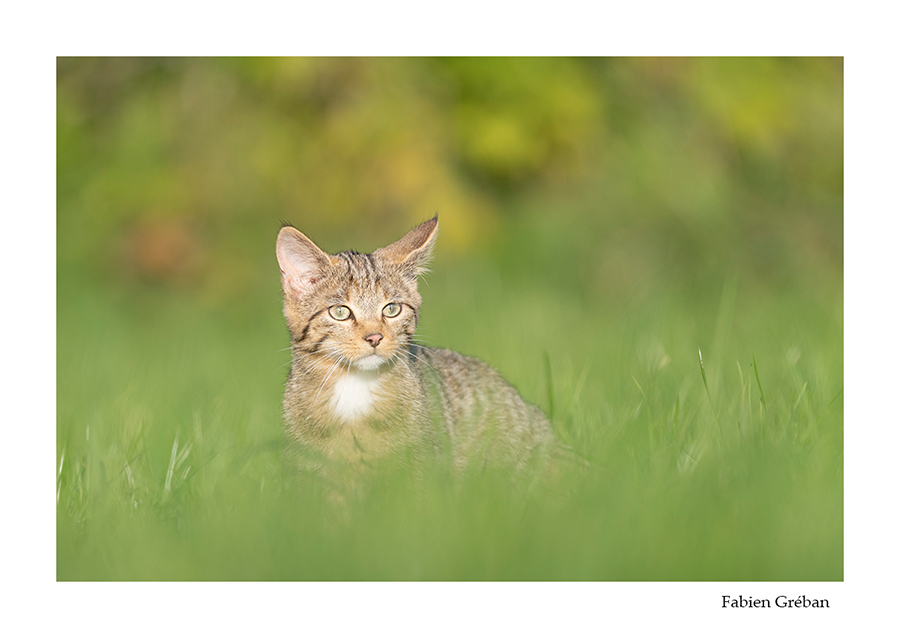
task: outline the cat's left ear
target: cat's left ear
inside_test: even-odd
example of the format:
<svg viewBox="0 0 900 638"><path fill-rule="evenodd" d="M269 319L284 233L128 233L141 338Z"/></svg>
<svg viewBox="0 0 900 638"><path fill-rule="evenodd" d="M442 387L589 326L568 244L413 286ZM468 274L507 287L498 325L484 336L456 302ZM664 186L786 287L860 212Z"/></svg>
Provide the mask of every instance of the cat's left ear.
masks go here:
<svg viewBox="0 0 900 638"><path fill-rule="evenodd" d="M414 277L427 270L427 266L431 256L438 233L438 224L437 215L432 219L421 224L410 231L401 239L385 247L376 250L373 255L383 258L409 269L410 274Z"/></svg>

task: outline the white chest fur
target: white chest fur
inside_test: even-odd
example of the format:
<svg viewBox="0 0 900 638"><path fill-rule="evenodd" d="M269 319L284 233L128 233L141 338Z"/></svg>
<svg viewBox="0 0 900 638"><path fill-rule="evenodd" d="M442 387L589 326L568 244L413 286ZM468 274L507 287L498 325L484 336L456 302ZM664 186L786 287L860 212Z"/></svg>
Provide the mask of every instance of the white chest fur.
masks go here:
<svg viewBox="0 0 900 638"><path fill-rule="evenodd" d="M376 371L358 371L352 370L340 377L335 384L331 401L331 406L336 416L348 421L367 415L375 403L379 381L379 376Z"/></svg>

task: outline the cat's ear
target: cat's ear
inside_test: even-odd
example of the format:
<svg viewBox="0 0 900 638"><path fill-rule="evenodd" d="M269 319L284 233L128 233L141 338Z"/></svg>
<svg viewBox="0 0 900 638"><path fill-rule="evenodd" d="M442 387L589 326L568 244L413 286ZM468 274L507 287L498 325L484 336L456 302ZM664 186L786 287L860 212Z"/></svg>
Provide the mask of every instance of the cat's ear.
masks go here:
<svg viewBox="0 0 900 638"><path fill-rule="evenodd" d="M329 257L308 238L295 228L285 225L278 234L276 245L276 254L281 271L283 288L286 295L291 297L298 298L306 294L320 278L324 275L331 263Z"/></svg>
<svg viewBox="0 0 900 638"><path fill-rule="evenodd" d="M438 224L437 215L433 218L419 225L410 231L401 239L385 247L376 250L374 254L389 261L408 268L411 275L415 276L425 271L431 256L438 232Z"/></svg>

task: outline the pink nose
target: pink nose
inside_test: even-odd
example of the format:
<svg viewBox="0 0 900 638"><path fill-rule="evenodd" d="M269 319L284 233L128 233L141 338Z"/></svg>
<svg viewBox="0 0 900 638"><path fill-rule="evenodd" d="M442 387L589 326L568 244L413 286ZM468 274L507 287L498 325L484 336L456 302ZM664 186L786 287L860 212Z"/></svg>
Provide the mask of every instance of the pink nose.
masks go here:
<svg viewBox="0 0 900 638"><path fill-rule="evenodd" d="M380 342L383 338L383 335L379 333L375 333L368 335L364 338L372 347L376 347Z"/></svg>

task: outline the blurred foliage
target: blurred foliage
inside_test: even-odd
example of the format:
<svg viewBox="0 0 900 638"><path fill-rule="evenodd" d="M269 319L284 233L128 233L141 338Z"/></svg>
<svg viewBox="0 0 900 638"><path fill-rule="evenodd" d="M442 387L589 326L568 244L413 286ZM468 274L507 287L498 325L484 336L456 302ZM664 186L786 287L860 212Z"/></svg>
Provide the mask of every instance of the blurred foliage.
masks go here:
<svg viewBox="0 0 900 638"><path fill-rule="evenodd" d="M491 251L506 275L591 298L624 299L677 285L740 273L741 284L805 288L832 298L840 294L842 263L842 61L838 59L709 58L619 59L520 58L404 59L59 58L58 65L58 265L62 284L77 276L105 284L184 290L217 306L232 303L259 289L278 294L271 249L280 220L289 220L333 252L352 247L367 251L395 238L414 223L439 212L443 225L438 257Z"/></svg>

